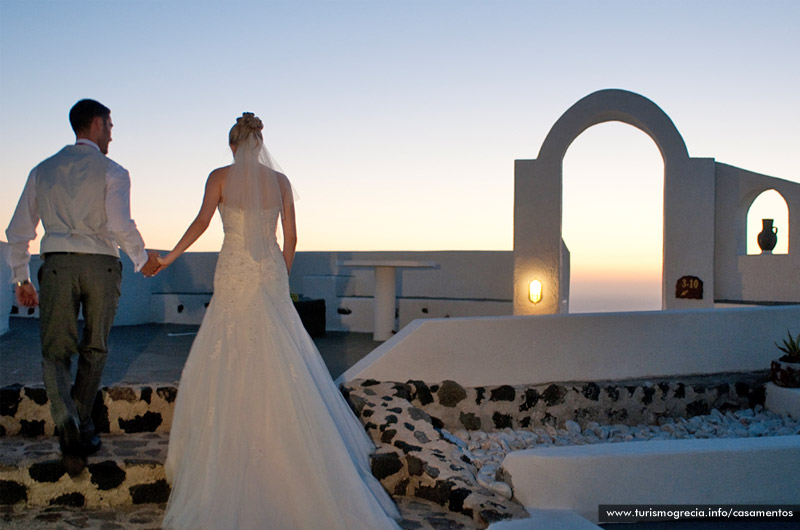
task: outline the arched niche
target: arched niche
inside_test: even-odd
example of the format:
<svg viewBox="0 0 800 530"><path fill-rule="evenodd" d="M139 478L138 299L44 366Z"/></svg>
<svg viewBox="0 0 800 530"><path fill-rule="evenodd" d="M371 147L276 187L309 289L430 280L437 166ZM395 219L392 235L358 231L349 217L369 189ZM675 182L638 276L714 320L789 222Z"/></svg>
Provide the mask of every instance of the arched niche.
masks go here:
<svg viewBox="0 0 800 530"><path fill-rule="evenodd" d="M777 255L789 253L790 224L790 214L787 202L781 193L773 188L751 194L746 211L746 254L751 255L763 254L757 242L758 235L763 229L764 225L763 220L768 219L775 228L777 239L777 244L773 250L764 253Z"/></svg>
<svg viewBox="0 0 800 530"><path fill-rule="evenodd" d="M640 129L653 139L664 161L664 244L662 275L662 308L713 307L714 199L714 159L694 159L689 157L684 141L668 115L650 100L632 92L616 89L607 89L590 94L573 105L556 121L545 139L535 160L517 160L515 166L514 245L514 314L544 314L568 312L569 280L569 252L562 239L563 160L566 151L575 138L592 125L611 121L620 121ZM677 287L683 278L695 278L704 286L698 298L694 290L692 298L678 297ZM529 284L533 279L542 282L542 297L537 304L529 300Z"/></svg>

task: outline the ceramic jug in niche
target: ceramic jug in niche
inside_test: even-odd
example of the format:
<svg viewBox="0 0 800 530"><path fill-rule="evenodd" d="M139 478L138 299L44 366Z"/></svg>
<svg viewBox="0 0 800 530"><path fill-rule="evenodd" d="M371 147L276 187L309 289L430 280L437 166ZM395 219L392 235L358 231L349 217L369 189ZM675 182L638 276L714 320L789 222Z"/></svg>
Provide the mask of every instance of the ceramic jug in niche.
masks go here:
<svg viewBox="0 0 800 530"><path fill-rule="evenodd" d="M762 230L758 235L757 242L763 253L771 253L775 247L777 242L777 236L778 228L773 226L774 219L762 219Z"/></svg>

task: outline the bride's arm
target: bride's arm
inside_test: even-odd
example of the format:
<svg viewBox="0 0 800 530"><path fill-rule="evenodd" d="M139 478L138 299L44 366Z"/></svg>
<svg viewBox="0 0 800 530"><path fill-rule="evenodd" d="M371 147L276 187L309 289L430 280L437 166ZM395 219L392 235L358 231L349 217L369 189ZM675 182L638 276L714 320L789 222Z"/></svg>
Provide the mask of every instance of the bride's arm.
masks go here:
<svg viewBox="0 0 800 530"><path fill-rule="evenodd" d="M222 186L223 176L219 169L212 172L207 179L203 201L199 212L182 237L171 252L164 257L159 259L162 268L171 264L197 240L206 230L222 197Z"/></svg>
<svg viewBox="0 0 800 530"><path fill-rule="evenodd" d="M295 212L291 185L285 175L278 173L278 179L282 197L282 222L283 244L282 250L288 273L291 269L293 263L297 241L297 236Z"/></svg>

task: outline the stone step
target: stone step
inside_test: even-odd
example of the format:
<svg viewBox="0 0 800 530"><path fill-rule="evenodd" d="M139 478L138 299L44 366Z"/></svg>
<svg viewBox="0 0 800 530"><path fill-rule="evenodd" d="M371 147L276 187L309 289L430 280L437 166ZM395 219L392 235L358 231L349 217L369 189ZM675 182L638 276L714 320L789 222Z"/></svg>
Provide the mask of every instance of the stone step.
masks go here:
<svg viewBox="0 0 800 530"><path fill-rule="evenodd" d="M102 388L98 393L94 408L93 419L98 432L108 434L169 433L177 390L177 383L152 383L135 385L118 385ZM54 435L54 426L50 412L49 402L43 386L26 386L15 384L0 388L0 438L19 435L27 437L50 436Z"/></svg>
<svg viewBox="0 0 800 530"><path fill-rule="evenodd" d="M165 503L170 491L165 477L163 465L167 454L168 435L161 433L139 433L133 434L104 436L101 450L89 457L86 469L77 478L71 478L66 472L62 463L57 439L53 437L30 438L18 437L0 437L0 505L21 509L42 506L63 506L87 508L112 508Z"/></svg>
<svg viewBox="0 0 800 530"><path fill-rule="evenodd" d="M551 530L598 530L602 527L600 527L570 510L533 510L529 510L530 514L530 518L498 522L490 525L487 530L540 530L544 529Z"/></svg>
<svg viewBox="0 0 800 530"><path fill-rule="evenodd" d="M34 530L72 529L79 528L94 530L159 530L166 506L153 504L112 509L93 509L64 506L36 507L23 510L0 510L0 528ZM432 502L405 497L395 497L395 501L402 517L400 527L406 530L477 530L481 528L468 517L447 511L442 507ZM536 530L548 527L540 527Z"/></svg>
<svg viewBox="0 0 800 530"><path fill-rule="evenodd" d="M57 439L52 437L28 438L18 436L0 438L0 528L7 522L10 528L38 529L63 524L65 528L138 528L151 530L158 527L170 492L164 473L163 465L168 448L168 435L162 432L104 436L101 451L89 457L87 468L76 478L70 478L62 466ZM445 506L414 497L393 497L403 518L401 528L420 530L438 530L445 529L476 530L480 527L470 517L451 511Z"/></svg>

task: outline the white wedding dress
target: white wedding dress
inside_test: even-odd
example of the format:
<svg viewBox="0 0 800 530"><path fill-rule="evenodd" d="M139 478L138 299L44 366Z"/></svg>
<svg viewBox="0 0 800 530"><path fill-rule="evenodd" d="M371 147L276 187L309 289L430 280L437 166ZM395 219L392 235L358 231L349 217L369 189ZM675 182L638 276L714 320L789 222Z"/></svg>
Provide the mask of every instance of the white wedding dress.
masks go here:
<svg viewBox="0 0 800 530"><path fill-rule="evenodd" d="M291 302L284 258L273 235L268 257L256 262L244 247L242 210L220 205L225 235L214 278L214 293L183 370L170 435L166 471L172 489L162 527L170 529L253 530L399 530L393 518L400 518L394 503L371 473L368 455L375 448L333 382L326 367ZM278 210L263 213L273 228L277 224Z"/></svg>

